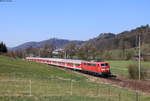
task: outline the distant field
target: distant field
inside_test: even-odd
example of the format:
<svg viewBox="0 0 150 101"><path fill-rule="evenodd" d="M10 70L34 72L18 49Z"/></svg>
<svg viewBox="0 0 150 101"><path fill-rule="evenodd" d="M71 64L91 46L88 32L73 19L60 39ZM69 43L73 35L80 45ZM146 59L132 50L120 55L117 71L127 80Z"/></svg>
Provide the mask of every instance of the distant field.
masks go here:
<svg viewBox="0 0 150 101"><path fill-rule="evenodd" d="M138 64L138 62L136 61L107 61L110 63L111 69L114 74L126 75L127 77L128 73L127 66L130 64L135 64L133 63ZM150 62L142 62L144 61L140 62L146 66L146 69L147 67L149 71L150 69ZM141 68L142 68L142 67L141 66Z"/></svg>
<svg viewBox="0 0 150 101"><path fill-rule="evenodd" d="M70 71L59 69L55 67L50 67L44 64L41 64L32 62L28 62L20 60L16 60L11 58L0 56L0 101L120 101L135 101L136 97L135 98L136 93L133 91L128 91L127 89L116 87L109 85L105 84L101 84L87 81L87 78L83 76ZM150 97L139 94L140 96L141 101L150 101Z"/></svg>

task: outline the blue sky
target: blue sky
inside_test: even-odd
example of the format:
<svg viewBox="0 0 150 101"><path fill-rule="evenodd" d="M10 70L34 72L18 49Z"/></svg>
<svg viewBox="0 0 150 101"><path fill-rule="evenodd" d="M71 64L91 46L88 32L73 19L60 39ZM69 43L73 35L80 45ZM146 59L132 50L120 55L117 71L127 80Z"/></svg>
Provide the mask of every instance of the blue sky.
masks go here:
<svg viewBox="0 0 150 101"><path fill-rule="evenodd" d="M97 36L101 33L106 32L118 33L123 31L132 29L138 27L142 25L150 24L150 0L12 0L15 2L0 2L0 41L4 41L8 47L12 47L29 41L39 41L55 37L58 38L68 39L75 40L87 40Z"/></svg>

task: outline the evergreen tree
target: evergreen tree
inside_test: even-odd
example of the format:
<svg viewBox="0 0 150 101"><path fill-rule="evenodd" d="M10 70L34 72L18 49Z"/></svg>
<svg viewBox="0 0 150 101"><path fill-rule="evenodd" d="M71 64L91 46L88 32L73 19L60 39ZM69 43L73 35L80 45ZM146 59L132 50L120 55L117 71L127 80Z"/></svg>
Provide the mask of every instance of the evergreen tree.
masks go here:
<svg viewBox="0 0 150 101"><path fill-rule="evenodd" d="M0 53L7 53L7 49L6 45L2 42L0 44Z"/></svg>

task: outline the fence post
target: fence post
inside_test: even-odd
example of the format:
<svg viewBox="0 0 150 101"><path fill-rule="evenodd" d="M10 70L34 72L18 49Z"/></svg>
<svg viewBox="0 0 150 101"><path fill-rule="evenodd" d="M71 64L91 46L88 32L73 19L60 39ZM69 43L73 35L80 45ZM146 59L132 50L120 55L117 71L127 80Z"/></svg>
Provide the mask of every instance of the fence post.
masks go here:
<svg viewBox="0 0 150 101"><path fill-rule="evenodd" d="M97 97L99 97L99 85L97 83Z"/></svg>
<svg viewBox="0 0 150 101"><path fill-rule="evenodd" d="M71 78L70 89L70 94L72 97L72 89L73 83L72 85L72 80Z"/></svg>
<svg viewBox="0 0 150 101"><path fill-rule="evenodd" d="M31 85L31 80L29 80L29 84L30 84L29 88L30 94L29 96L32 96L32 91L31 93L32 88L31 90L32 86Z"/></svg>
<svg viewBox="0 0 150 101"><path fill-rule="evenodd" d="M109 98L111 97L110 90L110 85L108 88L108 101L112 100Z"/></svg>
<svg viewBox="0 0 150 101"><path fill-rule="evenodd" d="M139 101L138 98L138 92L136 92L136 100L134 101Z"/></svg>
<svg viewBox="0 0 150 101"><path fill-rule="evenodd" d="M121 101L121 92L119 92L118 95L119 98L118 101Z"/></svg>

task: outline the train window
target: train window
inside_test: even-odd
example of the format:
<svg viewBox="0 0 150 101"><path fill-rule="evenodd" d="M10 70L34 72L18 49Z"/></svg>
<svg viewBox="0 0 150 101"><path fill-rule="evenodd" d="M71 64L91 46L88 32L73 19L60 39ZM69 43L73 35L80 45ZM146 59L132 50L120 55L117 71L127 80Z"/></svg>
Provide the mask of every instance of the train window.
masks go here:
<svg viewBox="0 0 150 101"><path fill-rule="evenodd" d="M92 64L90 65L95 67L96 65L97 64Z"/></svg>
<svg viewBox="0 0 150 101"><path fill-rule="evenodd" d="M80 66L80 64L75 64L75 66Z"/></svg>
<svg viewBox="0 0 150 101"><path fill-rule="evenodd" d="M108 65L106 62L105 64L101 64L102 68L103 67L109 66Z"/></svg>
<svg viewBox="0 0 150 101"><path fill-rule="evenodd" d="M84 63L84 65L89 66L91 64L88 63Z"/></svg>
<svg viewBox="0 0 150 101"><path fill-rule="evenodd" d="M87 65L85 62L84 65Z"/></svg>
<svg viewBox="0 0 150 101"><path fill-rule="evenodd" d="M91 66L95 67L96 65L97 64L85 63L84 64L84 65Z"/></svg>
<svg viewBox="0 0 150 101"><path fill-rule="evenodd" d="M90 66L90 64L88 63L85 64L88 66Z"/></svg>
<svg viewBox="0 0 150 101"><path fill-rule="evenodd" d="M67 65L73 65L73 63L67 63Z"/></svg>

